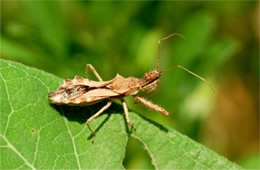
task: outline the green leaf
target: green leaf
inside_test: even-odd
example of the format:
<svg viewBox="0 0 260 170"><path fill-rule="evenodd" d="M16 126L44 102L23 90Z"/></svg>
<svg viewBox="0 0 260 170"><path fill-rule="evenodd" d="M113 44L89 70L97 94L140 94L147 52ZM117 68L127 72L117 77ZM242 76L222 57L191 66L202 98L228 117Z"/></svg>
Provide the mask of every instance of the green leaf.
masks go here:
<svg viewBox="0 0 260 170"><path fill-rule="evenodd" d="M5 60L0 60L0 74L1 94L0 98L1 104L0 111L1 115L0 144L1 154L0 169L24 168L39 169L47 169L51 168L60 169L64 168L69 169L78 169L95 168L102 169L106 168L111 169L124 169L122 163L124 159L126 145L129 137L129 134L141 142L151 158L153 166L157 169L168 169L177 168L181 169L198 168L209 168L220 169L239 168L237 165L230 162L225 158L217 154L198 143L179 133L172 129L164 127L133 112L130 112L130 117L138 129L131 134L123 118L122 109L120 105L114 104L110 109L90 123L92 127L96 131L97 135L96 141L93 145L90 140L90 133L85 124L86 119L99 109L105 103L83 107L55 106L49 104L47 94L55 89L62 81L61 79L52 75L36 69L25 66L21 64Z"/></svg>

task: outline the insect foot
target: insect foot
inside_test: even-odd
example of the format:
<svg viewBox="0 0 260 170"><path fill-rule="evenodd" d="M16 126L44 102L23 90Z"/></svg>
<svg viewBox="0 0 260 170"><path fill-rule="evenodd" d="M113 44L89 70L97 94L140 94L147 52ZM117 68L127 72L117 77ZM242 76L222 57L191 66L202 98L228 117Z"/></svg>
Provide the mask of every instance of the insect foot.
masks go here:
<svg viewBox="0 0 260 170"><path fill-rule="evenodd" d="M95 139L96 136L94 132L89 125L90 122L102 113L107 109L109 108L112 103L112 101L108 101L106 105L102 107L99 111L89 118L86 123L87 125L87 126L91 132L93 137L92 143L94 143Z"/></svg>
<svg viewBox="0 0 260 170"><path fill-rule="evenodd" d="M127 122L130 127L131 125L131 128L135 131L136 131L136 127L134 123L132 122Z"/></svg>
<svg viewBox="0 0 260 170"><path fill-rule="evenodd" d="M89 125L89 122L86 122L87 127L88 127L91 132L92 138L91 142L94 143L96 138L96 135Z"/></svg>

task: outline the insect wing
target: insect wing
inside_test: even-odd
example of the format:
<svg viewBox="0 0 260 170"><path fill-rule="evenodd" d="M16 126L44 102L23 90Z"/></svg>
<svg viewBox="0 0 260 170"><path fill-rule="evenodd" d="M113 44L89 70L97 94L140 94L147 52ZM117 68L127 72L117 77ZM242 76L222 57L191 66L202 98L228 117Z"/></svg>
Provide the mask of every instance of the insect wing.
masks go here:
<svg viewBox="0 0 260 170"><path fill-rule="evenodd" d="M68 105L89 105L100 102L101 100L108 99L108 98L118 96L119 94L112 91L113 90L108 89L96 88L98 89L93 89L88 91L82 95L69 101Z"/></svg>

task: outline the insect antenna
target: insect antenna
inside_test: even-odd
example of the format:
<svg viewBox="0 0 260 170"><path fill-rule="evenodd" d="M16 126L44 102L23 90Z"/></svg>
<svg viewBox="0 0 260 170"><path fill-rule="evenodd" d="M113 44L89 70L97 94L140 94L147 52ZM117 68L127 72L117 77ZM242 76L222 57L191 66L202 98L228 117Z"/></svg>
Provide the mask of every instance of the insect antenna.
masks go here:
<svg viewBox="0 0 260 170"><path fill-rule="evenodd" d="M179 68L189 73L199 79L206 83L212 90L215 94L216 92L215 88L207 81L207 80L191 71L184 67L180 65L176 65L178 66L172 66L174 67L167 68L161 71L161 72L165 72L171 70Z"/></svg>
<svg viewBox="0 0 260 170"><path fill-rule="evenodd" d="M160 67L160 57L161 45L161 41L162 41L166 40L174 36L178 36L184 39L186 39L184 36L178 33L174 33L172 34L171 34L165 37L160 39L158 42L158 48L157 63L157 71L159 71Z"/></svg>

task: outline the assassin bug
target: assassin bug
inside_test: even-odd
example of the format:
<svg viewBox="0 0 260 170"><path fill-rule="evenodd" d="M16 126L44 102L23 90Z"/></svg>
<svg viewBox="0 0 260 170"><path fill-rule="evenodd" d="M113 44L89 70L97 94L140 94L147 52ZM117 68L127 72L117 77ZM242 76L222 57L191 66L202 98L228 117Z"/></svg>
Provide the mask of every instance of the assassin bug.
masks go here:
<svg viewBox="0 0 260 170"><path fill-rule="evenodd" d="M160 61L161 41L162 41L174 36L179 36L185 39L185 37L177 33L175 33L163 38L158 41L157 69L145 73L144 77L140 79L133 77L128 77L126 78L118 74L112 80L104 81L103 80L95 69L90 63L86 65L86 79L79 76L75 76L72 80L68 79L64 80L64 83L58 87L59 88L55 91L48 94L49 99L52 104L62 104L74 106L80 106L91 105L99 102L103 100L108 99L108 103L104 106L97 112L88 119L87 119L86 123L94 138L95 136L94 131L90 128L89 123L107 109L109 108L112 103L112 99L117 99L121 100L126 120L126 121L131 127L135 129L135 125L130 121L129 116L127 105L124 98L128 96L133 96L137 101L145 106L166 116L170 115L165 109L147 100L139 95L137 94L141 91L145 91L148 93L156 89L158 85L161 74L166 71L177 68L183 69L185 71L193 75L199 79L205 82L214 90L212 86L203 78L198 75L179 65L164 70L160 70ZM88 80L88 72L89 68L91 70L99 81Z"/></svg>

